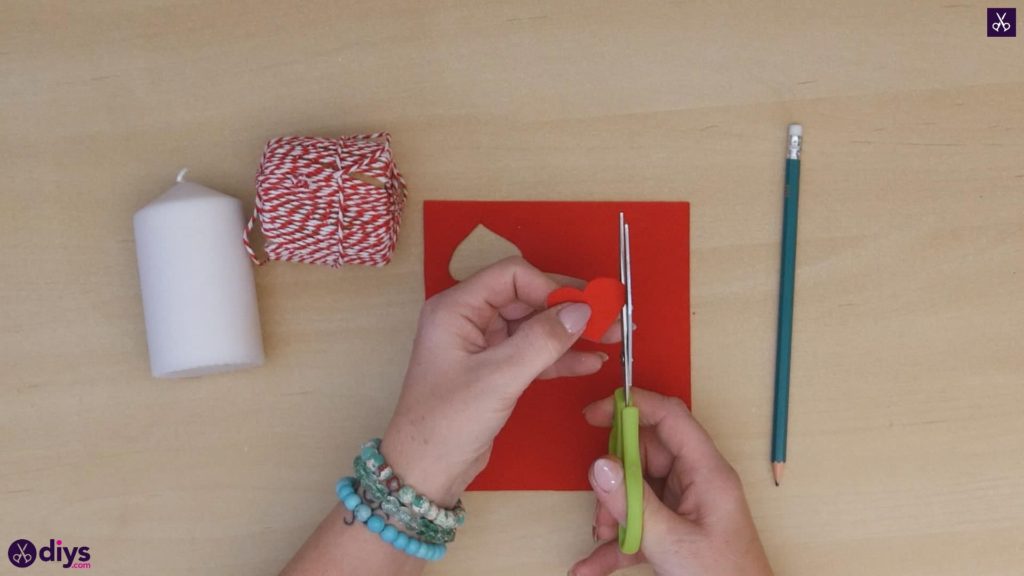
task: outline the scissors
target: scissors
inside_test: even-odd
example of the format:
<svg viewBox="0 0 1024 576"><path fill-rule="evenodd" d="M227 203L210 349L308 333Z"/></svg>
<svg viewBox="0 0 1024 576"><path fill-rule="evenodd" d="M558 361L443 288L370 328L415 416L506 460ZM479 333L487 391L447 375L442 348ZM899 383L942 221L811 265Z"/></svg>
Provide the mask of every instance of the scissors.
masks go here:
<svg viewBox="0 0 1024 576"><path fill-rule="evenodd" d="M626 554L634 554L639 550L643 525L643 496L644 488L640 458L639 441L639 412L632 402L631 391L633 380L633 309L629 226L625 220L624 213L619 213L620 280L625 288L626 299L621 314L623 385L615 391L615 408L611 433L609 440L609 452L621 460L624 466L627 507L626 524L619 527L618 539L620 550Z"/></svg>
<svg viewBox="0 0 1024 576"><path fill-rule="evenodd" d="M17 544L19 552L12 555L11 559L14 564L20 566L26 566L32 563L33 559L32 554L26 551L28 544Z"/></svg>
<svg viewBox="0 0 1024 576"><path fill-rule="evenodd" d="M1003 32L1009 31L1011 27L1010 23L1004 21L1004 19L1007 15L1007 13L1000 14L996 11L996 15L999 22L991 24L991 26L994 31L999 32L1001 28Z"/></svg>

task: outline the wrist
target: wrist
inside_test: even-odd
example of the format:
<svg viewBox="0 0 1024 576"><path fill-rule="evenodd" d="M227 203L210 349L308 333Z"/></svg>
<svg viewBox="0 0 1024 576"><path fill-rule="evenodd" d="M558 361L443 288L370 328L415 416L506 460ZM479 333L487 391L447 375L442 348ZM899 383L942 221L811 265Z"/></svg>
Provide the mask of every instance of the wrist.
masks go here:
<svg viewBox="0 0 1024 576"><path fill-rule="evenodd" d="M381 443L380 451L384 458L404 484L408 485L440 507L450 508L458 501L466 485L454 466L446 465L443 459L431 453L427 444L413 435L390 429Z"/></svg>

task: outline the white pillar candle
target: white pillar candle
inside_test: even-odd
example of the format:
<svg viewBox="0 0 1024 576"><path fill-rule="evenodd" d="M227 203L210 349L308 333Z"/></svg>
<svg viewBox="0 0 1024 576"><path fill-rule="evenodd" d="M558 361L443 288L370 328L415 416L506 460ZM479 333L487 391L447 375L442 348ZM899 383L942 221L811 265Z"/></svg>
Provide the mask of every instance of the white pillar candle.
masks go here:
<svg viewBox="0 0 1024 576"><path fill-rule="evenodd" d="M237 199L184 179L185 170L181 170L174 187L134 214L133 220L151 371L158 378L192 377L261 365L264 357L252 265L241 240L244 218L241 202Z"/></svg>

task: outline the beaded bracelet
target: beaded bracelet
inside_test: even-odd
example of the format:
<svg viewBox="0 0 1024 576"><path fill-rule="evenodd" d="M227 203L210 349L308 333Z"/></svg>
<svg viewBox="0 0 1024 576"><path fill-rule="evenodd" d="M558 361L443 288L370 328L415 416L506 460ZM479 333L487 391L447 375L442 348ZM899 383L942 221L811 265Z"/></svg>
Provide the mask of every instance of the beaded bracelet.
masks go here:
<svg viewBox="0 0 1024 576"><path fill-rule="evenodd" d="M439 544L452 542L455 537L455 530L443 528L428 520L415 514L410 508L403 506L395 496L388 492L386 488L367 470L361 459L357 457L354 463L357 478L363 488L367 501L372 507L379 508L387 517L398 522L411 532L428 542Z"/></svg>
<svg viewBox="0 0 1024 576"><path fill-rule="evenodd" d="M363 467L381 484L381 489L385 490L396 498L400 504L409 507L412 513L433 523L444 530L453 530L464 525L465 511L461 501L457 501L454 507L450 509L441 508L424 496L417 493L411 486L403 485L390 466L385 461L379 450L381 439L375 438L363 445L355 465L357 472L360 467L360 459ZM383 494L380 500L385 500Z"/></svg>
<svg viewBox="0 0 1024 576"><path fill-rule="evenodd" d="M367 498L391 518L428 542L437 543L451 543L455 537L455 527L464 521L464 509L460 502L451 510L441 509L422 496L417 495L411 487L402 485L389 466L385 463L377 448L380 440L373 440L365 445L353 463L356 476L364 488ZM406 500L411 506L403 505L402 499ZM397 495L390 490L398 487Z"/></svg>
<svg viewBox="0 0 1024 576"><path fill-rule="evenodd" d="M382 541L411 556L429 561L436 561L442 559L446 553L446 546L442 544L427 543L409 536L388 523L384 517L373 513L370 507L365 503L356 491L355 478L345 477L339 480L336 486L336 493L339 499L346 508L353 513L352 519L346 519L345 523L350 525L357 520L365 524L370 531L379 535Z"/></svg>

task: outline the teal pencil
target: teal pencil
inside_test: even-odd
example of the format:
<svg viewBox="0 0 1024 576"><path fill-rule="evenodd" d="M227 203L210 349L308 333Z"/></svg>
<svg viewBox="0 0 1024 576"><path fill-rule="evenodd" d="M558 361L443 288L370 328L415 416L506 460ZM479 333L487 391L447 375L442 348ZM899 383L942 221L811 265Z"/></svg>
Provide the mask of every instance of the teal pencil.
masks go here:
<svg viewBox="0 0 1024 576"><path fill-rule="evenodd" d="M802 145L802 127L798 124L791 124L788 128L788 140L786 161L779 301L772 437L771 456L773 476L776 486L780 485L786 457L788 423L791 353L798 210L800 166L800 157Z"/></svg>

